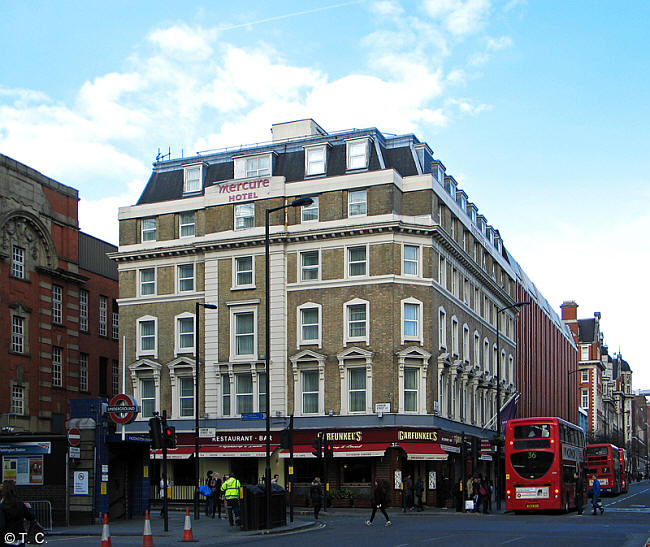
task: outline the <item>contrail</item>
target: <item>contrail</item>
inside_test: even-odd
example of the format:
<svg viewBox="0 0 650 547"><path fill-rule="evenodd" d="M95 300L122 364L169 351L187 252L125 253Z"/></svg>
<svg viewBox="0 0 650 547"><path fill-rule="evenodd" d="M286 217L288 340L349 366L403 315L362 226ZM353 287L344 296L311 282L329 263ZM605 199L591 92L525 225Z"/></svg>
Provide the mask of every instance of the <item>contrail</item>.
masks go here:
<svg viewBox="0 0 650 547"><path fill-rule="evenodd" d="M337 8L361 3L364 0L357 0L353 1L337 4L291 13L258 20L245 23L221 27L217 27L217 31L229 30L246 27L257 24L269 22L288 18Z"/></svg>

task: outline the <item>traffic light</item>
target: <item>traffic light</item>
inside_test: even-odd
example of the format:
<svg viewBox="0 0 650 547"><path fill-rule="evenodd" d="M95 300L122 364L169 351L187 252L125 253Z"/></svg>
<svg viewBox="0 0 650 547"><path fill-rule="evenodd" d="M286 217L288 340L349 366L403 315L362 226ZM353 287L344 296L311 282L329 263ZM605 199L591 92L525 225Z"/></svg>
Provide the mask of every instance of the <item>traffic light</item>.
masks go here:
<svg viewBox="0 0 650 547"><path fill-rule="evenodd" d="M332 460L334 451L334 447L333 443L329 442L325 444L324 449L324 458L327 460Z"/></svg>
<svg viewBox="0 0 650 547"><path fill-rule="evenodd" d="M315 437L312 441L312 448L313 446L312 454L318 458L320 460L322 457L322 445L323 447L322 438L320 437Z"/></svg>
<svg viewBox="0 0 650 547"><path fill-rule="evenodd" d="M172 449L176 447L175 428L174 426L166 426L163 431L164 441L166 445L167 449Z"/></svg>
<svg viewBox="0 0 650 547"><path fill-rule="evenodd" d="M158 416L149 419L150 436L151 444L151 449L159 449L163 447L163 442L161 428L161 422Z"/></svg>

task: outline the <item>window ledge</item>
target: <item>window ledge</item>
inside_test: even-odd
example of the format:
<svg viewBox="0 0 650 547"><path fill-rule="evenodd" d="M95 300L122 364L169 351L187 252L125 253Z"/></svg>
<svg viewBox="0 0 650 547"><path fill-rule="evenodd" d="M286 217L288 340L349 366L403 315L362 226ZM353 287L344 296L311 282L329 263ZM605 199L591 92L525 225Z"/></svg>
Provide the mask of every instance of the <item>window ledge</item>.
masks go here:
<svg viewBox="0 0 650 547"><path fill-rule="evenodd" d="M8 354L22 357L30 358L31 356L31 354L30 353L11 351L13 350L9 350L8 353Z"/></svg>
<svg viewBox="0 0 650 547"><path fill-rule="evenodd" d="M253 290L257 288L255 284L250 285L232 286L230 290L233 291L249 290Z"/></svg>

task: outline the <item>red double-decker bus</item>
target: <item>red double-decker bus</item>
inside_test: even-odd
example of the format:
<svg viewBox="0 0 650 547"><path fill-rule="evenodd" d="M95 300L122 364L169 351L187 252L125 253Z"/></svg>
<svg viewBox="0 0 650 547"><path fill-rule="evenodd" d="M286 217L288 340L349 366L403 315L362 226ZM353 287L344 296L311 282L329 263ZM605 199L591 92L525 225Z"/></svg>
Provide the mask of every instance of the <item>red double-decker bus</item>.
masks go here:
<svg viewBox="0 0 650 547"><path fill-rule="evenodd" d="M589 444L586 449L588 484L589 493L591 493L593 483L592 474L597 474L601 487L601 492L616 495L620 494L621 490L621 465L619 449L613 445L608 443Z"/></svg>
<svg viewBox="0 0 650 547"><path fill-rule="evenodd" d="M514 511L557 510L568 511L575 507L575 485L574 472L582 473L585 454L585 436L583 430L575 425L555 417L539 417L533 418L514 419L507 422L505 442L506 509Z"/></svg>

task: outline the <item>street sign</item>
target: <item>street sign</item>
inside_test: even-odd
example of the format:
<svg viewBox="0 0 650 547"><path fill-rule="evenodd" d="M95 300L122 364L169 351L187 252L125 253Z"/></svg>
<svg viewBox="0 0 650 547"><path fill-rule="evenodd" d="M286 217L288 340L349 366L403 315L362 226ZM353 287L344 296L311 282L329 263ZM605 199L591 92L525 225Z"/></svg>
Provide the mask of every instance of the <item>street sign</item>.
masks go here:
<svg viewBox="0 0 650 547"><path fill-rule="evenodd" d="M139 408L134 398L127 394L118 394L112 397L106 410L113 421L118 424L123 424L121 425L132 423L136 418L139 411Z"/></svg>
<svg viewBox="0 0 650 547"><path fill-rule="evenodd" d="M245 413L241 415L242 420L263 420L265 416L264 413Z"/></svg>
<svg viewBox="0 0 650 547"><path fill-rule="evenodd" d="M72 459L80 459L81 457L81 452L80 448L74 447L69 447L69 458Z"/></svg>
<svg viewBox="0 0 650 547"><path fill-rule="evenodd" d="M69 445L73 447L77 447L80 443L81 439L81 434L79 429L74 427L69 429L68 434L68 439Z"/></svg>

